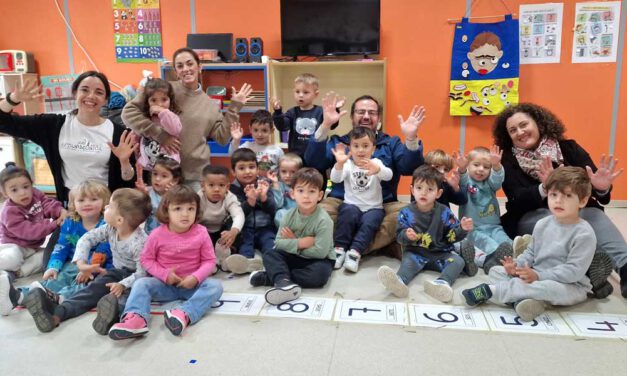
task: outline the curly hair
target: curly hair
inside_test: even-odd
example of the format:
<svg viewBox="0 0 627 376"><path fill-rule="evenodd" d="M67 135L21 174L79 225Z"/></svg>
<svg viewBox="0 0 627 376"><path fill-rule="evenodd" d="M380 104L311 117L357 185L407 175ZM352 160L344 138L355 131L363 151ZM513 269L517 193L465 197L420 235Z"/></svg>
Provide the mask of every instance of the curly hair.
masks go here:
<svg viewBox="0 0 627 376"><path fill-rule="evenodd" d="M512 139L507 130L507 120L516 113L525 113L535 121L539 130L540 138L547 137L560 141L564 139L565 127L559 118L546 108L532 103L522 103L507 108L500 113L496 119L493 128L494 143L504 150L510 150L513 145Z"/></svg>

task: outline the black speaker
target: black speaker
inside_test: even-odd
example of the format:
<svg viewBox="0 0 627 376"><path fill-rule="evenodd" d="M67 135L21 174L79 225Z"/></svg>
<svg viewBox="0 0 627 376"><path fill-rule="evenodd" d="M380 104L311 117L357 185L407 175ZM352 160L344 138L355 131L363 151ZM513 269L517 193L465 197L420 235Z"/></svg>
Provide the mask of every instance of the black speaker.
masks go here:
<svg viewBox="0 0 627 376"><path fill-rule="evenodd" d="M244 63L248 61L248 55L249 51L248 40L245 38L236 38L235 47L235 61L240 63Z"/></svg>
<svg viewBox="0 0 627 376"><path fill-rule="evenodd" d="M252 37L250 40L250 48L249 52L250 60L251 63L261 63L262 59L263 51L263 42L261 38L259 37Z"/></svg>

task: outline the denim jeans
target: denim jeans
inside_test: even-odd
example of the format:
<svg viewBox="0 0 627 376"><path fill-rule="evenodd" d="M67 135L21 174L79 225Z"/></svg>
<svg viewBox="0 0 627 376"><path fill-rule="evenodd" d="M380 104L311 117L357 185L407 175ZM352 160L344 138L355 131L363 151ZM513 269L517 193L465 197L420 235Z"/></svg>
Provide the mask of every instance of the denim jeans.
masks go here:
<svg viewBox="0 0 627 376"><path fill-rule="evenodd" d="M147 277L135 280L122 317L129 313L134 313L140 315L148 322L150 318L150 305L151 301L164 302L168 302L176 300L184 300L186 301L177 308L185 312L189 318L192 324L198 321L222 295L223 289L222 284L217 280L209 278L200 283L197 287L190 289L185 289L165 284L163 281L153 277Z"/></svg>

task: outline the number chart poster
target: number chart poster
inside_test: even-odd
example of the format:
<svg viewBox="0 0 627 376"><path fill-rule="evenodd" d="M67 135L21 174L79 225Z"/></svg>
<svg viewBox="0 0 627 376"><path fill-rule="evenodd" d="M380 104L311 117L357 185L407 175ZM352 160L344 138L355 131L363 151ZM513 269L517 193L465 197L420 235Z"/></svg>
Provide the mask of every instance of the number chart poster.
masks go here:
<svg viewBox="0 0 627 376"><path fill-rule="evenodd" d="M496 115L509 105L518 103L519 97L518 91L519 73L519 22L510 15L505 15L505 21L494 23L470 23L467 18L463 18L461 23L456 24L453 45L449 94L450 116L487 115Z"/></svg>
<svg viewBox="0 0 627 376"><path fill-rule="evenodd" d="M112 0L116 62L154 62L162 58L163 54L161 32L160 7L159 0Z"/></svg>
<svg viewBox="0 0 627 376"><path fill-rule="evenodd" d="M561 42L563 9L563 3L550 3L546 4L520 4L520 64L560 63Z"/></svg>
<svg viewBox="0 0 627 376"><path fill-rule="evenodd" d="M620 8L621 4L618 0L611 2L596 2L576 3L575 30L573 41L572 62L579 63L616 62L619 34Z"/></svg>

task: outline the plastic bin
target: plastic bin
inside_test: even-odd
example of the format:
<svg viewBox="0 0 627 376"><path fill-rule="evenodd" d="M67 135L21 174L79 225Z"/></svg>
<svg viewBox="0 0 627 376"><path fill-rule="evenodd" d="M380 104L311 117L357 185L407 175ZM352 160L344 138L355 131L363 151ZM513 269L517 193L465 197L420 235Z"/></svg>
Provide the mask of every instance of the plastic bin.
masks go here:
<svg viewBox="0 0 627 376"><path fill-rule="evenodd" d="M218 142L214 141L208 141L208 146L210 149L212 158L213 157L228 157L228 151L230 143L230 141L228 144L224 145L220 145ZM248 141L254 141L252 140L254 139L245 137L241 139L240 144L241 144Z"/></svg>
<svg viewBox="0 0 627 376"><path fill-rule="evenodd" d="M33 186L45 193L56 193L52 172L51 172L42 148L33 142L28 141L23 143L22 147L24 163L24 166L31 176L33 180Z"/></svg>

